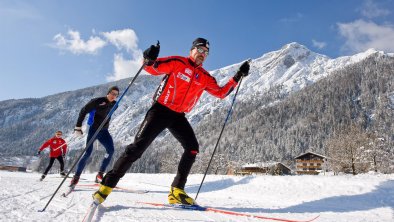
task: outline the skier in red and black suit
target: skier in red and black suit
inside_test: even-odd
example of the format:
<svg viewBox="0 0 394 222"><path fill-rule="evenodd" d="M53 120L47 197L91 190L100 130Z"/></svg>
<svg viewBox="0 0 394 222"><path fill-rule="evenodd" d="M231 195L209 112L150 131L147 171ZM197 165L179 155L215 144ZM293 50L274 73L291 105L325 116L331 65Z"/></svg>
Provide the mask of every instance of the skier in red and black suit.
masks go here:
<svg viewBox="0 0 394 222"><path fill-rule="evenodd" d="M226 97L236 86L241 77L248 75L249 69L249 65L246 61L234 76L222 87L218 85L216 81L202 66L209 53L209 43L206 39L198 38L193 42L193 44L188 57L174 56L161 58L157 59L160 49L159 44L151 47L144 51L144 58L147 63L145 70L152 75L164 75L162 82L154 96L154 103L147 113L135 137L134 143L127 146L124 152L116 162L112 170L107 173L104 178L99 189L94 195L94 201L99 204L103 202L117 184L120 179L137 159L139 159L143 153L156 137L160 133L167 128L171 133L181 144L184 150L179 163L177 173L172 183L168 199L170 204L178 203L185 204L195 204L195 201L185 193L184 189L188 175L199 151L199 145L192 128L185 116L185 113L190 111L195 105L204 91L206 91L212 95L222 99Z"/></svg>
<svg viewBox="0 0 394 222"><path fill-rule="evenodd" d="M67 150L67 144L65 140L61 138L62 136L62 131L57 131L55 135L55 136L48 140L40 147L38 152L36 153L40 156L41 151L49 147L50 151L49 155L50 159L49 165L48 165L40 179L41 181L44 179L51 168L56 158L59 161L60 165L60 170L61 170L60 174L61 176L65 176L66 175L64 171L64 158L66 154Z"/></svg>

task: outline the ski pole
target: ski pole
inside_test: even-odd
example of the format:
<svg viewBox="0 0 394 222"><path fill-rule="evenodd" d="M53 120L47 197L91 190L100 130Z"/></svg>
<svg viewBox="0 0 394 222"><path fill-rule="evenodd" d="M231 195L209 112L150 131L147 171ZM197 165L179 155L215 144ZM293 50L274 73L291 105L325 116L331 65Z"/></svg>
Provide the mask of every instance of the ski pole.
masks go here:
<svg viewBox="0 0 394 222"><path fill-rule="evenodd" d="M235 94L232 101L231 105L226 118L223 125L214 149L210 159L207 167L200 185L197 192L195 199L196 200L198 196L200 190L202 186L208 171L213 158L219 144L219 142L223 133L227 122L231 114L236 98L237 95L242 83L243 78L242 76L240 80ZM248 62L252 61L249 58Z"/></svg>
<svg viewBox="0 0 394 222"><path fill-rule="evenodd" d="M55 151L59 149L65 145L69 145L66 143L63 144L55 149L52 150ZM62 153L64 152L62 151L61 151Z"/></svg>
<svg viewBox="0 0 394 222"><path fill-rule="evenodd" d="M93 143L97 136L99 132L103 127L107 121L111 116L124 96L136 79L140 73L146 65L147 61L144 61L143 65L140 68L136 74L130 82L125 90L119 98L113 107L102 122L92 137L88 142L85 148L81 153L70 169L67 174L57 188L45 206L42 210L38 210L41 212L45 211L45 210L48 206L60 188L68 177L71 172L79 161L88 148Z"/></svg>

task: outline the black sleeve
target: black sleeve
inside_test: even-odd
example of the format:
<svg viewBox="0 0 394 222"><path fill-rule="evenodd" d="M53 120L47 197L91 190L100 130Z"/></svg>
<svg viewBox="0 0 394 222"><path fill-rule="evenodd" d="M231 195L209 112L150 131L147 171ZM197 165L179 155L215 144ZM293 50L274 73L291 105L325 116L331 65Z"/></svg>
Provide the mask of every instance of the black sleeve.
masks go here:
<svg viewBox="0 0 394 222"><path fill-rule="evenodd" d="M87 114L94 109L97 105L98 98L96 98L91 100L81 109L77 122L76 127L81 127L82 125L82 123L86 115Z"/></svg>

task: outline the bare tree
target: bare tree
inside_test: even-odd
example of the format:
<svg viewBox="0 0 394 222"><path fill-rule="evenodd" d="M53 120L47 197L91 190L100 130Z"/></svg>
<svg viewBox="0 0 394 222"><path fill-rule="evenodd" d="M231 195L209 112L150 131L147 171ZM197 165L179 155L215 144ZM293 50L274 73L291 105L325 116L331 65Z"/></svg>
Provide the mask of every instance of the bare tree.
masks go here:
<svg viewBox="0 0 394 222"><path fill-rule="evenodd" d="M368 170L368 162L365 161L364 152L368 144L368 134L354 124L342 130L335 136L328 140L327 145L329 157L332 162L332 166L334 171L350 172L354 175L360 172L364 172Z"/></svg>

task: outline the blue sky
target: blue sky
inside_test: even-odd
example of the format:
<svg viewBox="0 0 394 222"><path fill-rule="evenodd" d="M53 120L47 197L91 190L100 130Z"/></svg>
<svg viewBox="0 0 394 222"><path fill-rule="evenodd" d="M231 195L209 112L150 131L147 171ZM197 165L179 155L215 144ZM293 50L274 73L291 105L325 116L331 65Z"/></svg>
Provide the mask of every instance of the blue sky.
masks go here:
<svg viewBox="0 0 394 222"><path fill-rule="evenodd" d="M387 52L394 52L394 0L329 0L264 0L187 0L139 0L119 0L107 1L101 0L69 1L43 0L21 0L17 1L0 0L0 28L1 32L0 51L0 73L1 77L0 100L27 98L36 98L104 83L114 80L132 76L140 66L142 51L158 40L162 43L160 56L178 55L187 56L192 42L197 37L207 38L211 44L210 54L204 66L208 71L243 61L248 58L257 58L268 52L280 49L284 45L291 42L297 42L316 52L334 58L345 55L350 55L373 48Z"/></svg>

